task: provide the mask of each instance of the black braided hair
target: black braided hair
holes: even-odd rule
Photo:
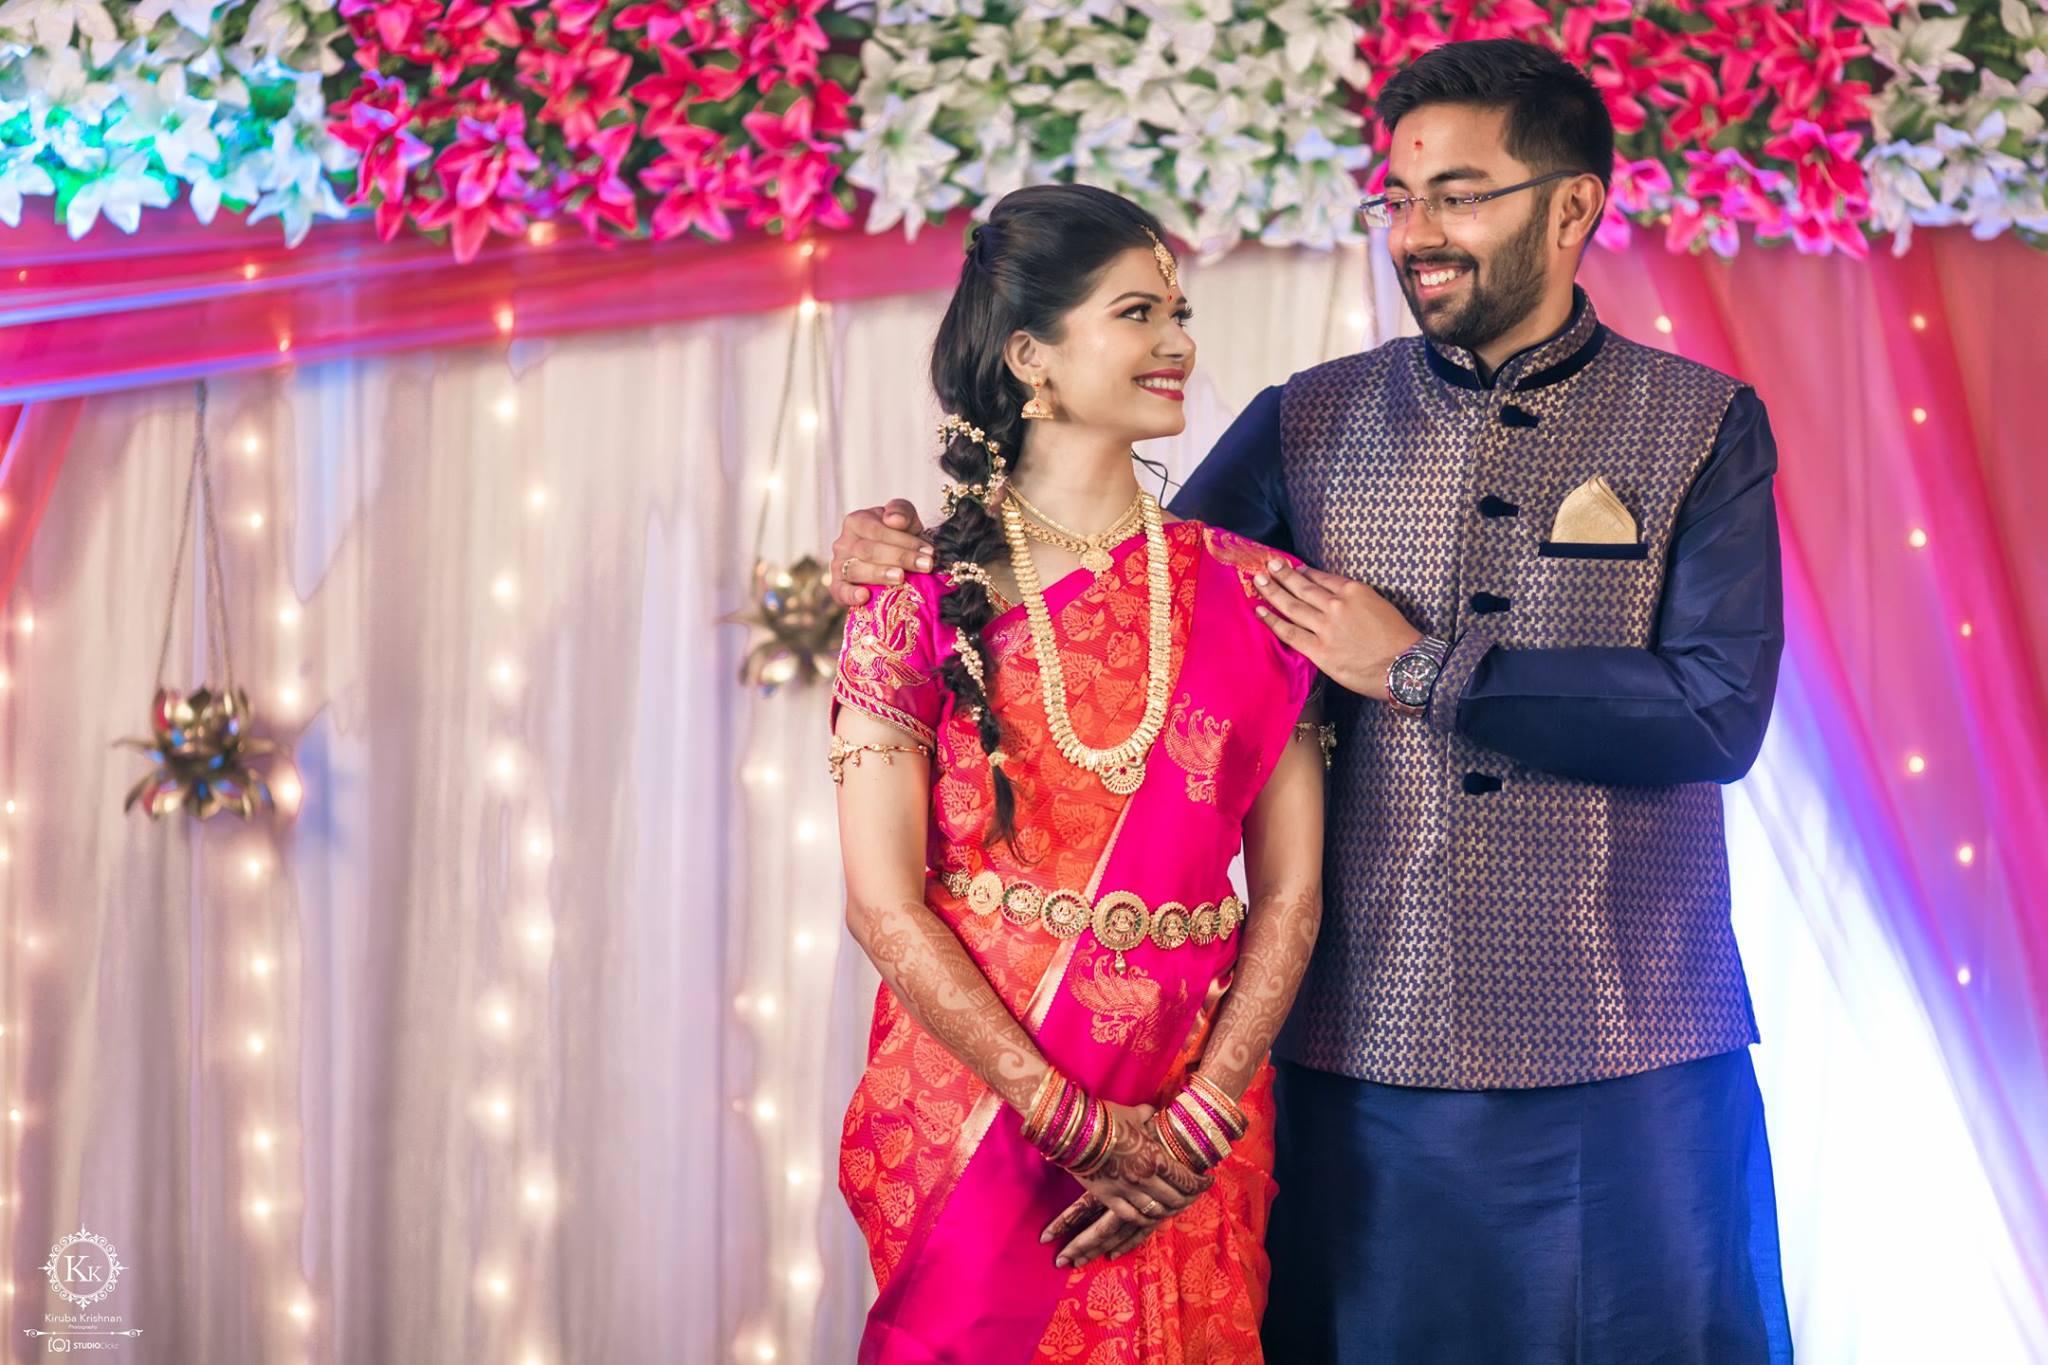
[[[1015,472],[1026,424],[1019,414],[1031,391],[1010,372],[1005,354],[1008,341],[1020,329],[1047,344],[1059,344],[1067,315],[1088,298],[1115,257],[1133,247],[1147,249],[1166,232],[1154,215],[1114,193],[1084,185],[1049,184],[1023,188],[1006,195],[971,237],[961,275],[934,342],[931,373],[942,409],[979,428]],[[958,561],[989,565],[1008,557],[1001,522],[978,500],[964,496],[950,515],[931,530],[939,573]],[[992,687],[997,665],[982,636],[997,613],[985,588],[965,579],[940,600],[939,619],[962,632],[962,647],[974,650]],[[1002,727],[981,685],[956,655],[948,654],[941,674],[963,713],[975,715],[982,749],[992,755],[1002,747]],[[993,458],[985,446],[957,431],[941,450],[940,467],[956,483],[987,486],[994,479]],[[1016,792],[999,766],[993,770],[996,837],[1015,848]]]

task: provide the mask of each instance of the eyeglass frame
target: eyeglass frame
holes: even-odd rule
[[[1468,218],[1475,217],[1478,205],[1563,178],[1591,173],[1577,170],[1561,169],[1512,185],[1466,195],[1401,195],[1410,203],[1423,203],[1426,215],[1433,221],[1441,221],[1439,203],[1446,208],[1455,205],[1464,209]],[[1392,228],[1394,224],[1391,215],[1385,225],[1372,224],[1370,216],[1375,209],[1383,210],[1397,195],[1382,194],[1361,200],[1356,211],[1366,219],[1368,226]]]

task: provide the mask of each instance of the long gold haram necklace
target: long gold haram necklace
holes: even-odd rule
[[[1006,491],[1026,515],[1024,531],[1033,539],[1075,555],[1092,575],[1098,577],[1109,569],[1113,562],[1111,550],[1142,525],[1143,497],[1142,491],[1110,526],[1095,535],[1083,535],[1054,520],[1033,504],[1012,485]]]
[[[1171,590],[1166,543],[1159,504],[1148,494],[1141,493],[1141,515],[1147,542],[1148,614],[1148,655],[1144,713],[1132,735],[1119,745],[1100,750],[1082,743],[1073,727],[1059,648],[1050,613],[1016,501],[1006,498],[1001,509],[1012,560],[1012,569],[1023,596],[1038,661],[1042,698],[1050,729],[1059,752],[1073,765],[1095,773],[1111,793],[1129,796],[1144,780],[1147,755],[1162,730],[1167,711],[1171,654]]]

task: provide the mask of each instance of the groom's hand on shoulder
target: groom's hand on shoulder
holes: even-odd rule
[[[869,601],[868,585],[900,583],[908,572],[929,572],[932,567],[932,547],[923,537],[924,528],[915,507],[905,499],[894,499],[882,507],[863,508],[848,514],[832,547],[829,574],[831,593],[840,604],[851,609]]]
[[[1392,604],[1368,585],[1309,567],[1296,569],[1276,558],[1253,582],[1265,603],[1257,612],[1282,641],[1312,661],[1326,677],[1356,694],[1380,701],[1388,700],[1389,671],[1395,658],[1423,637]]]

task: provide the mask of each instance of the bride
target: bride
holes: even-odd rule
[[[866,1069],[844,1119],[839,1185],[865,1237],[879,1291],[859,1351],[861,1362],[1241,1362],[1257,1360],[1268,1265],[1261,1243],[1273,1190],[1269,1048],[1308,960],[1320,917],[1323,734],[1307,711],[1315,672],[1257,619],[1250,579],[1276,554],[1221,530],[1167,516],[1136,480],[1133,443],[1184,429],[1183,387],[1196,359],[1188,305],[1158,221],[1120,196],[1082,186],[1038,186],[1006,196],[974,238],[933,350],[948,514],[933,530],[926,568],[881,588],[849,617],[831,723],[850,931],[882,974]],[[1226,871],[1243,843],[1250,905],[1233,893]]]

